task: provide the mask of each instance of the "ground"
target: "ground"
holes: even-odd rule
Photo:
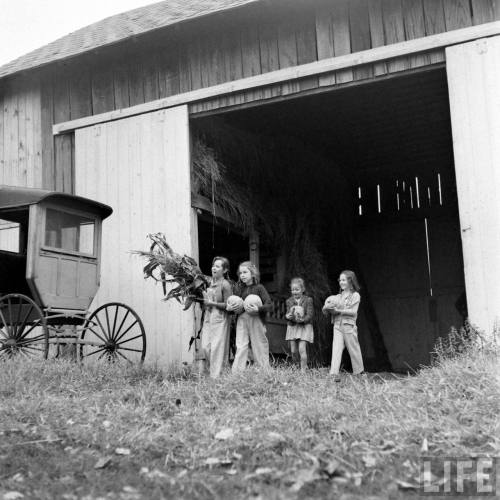
[[[420,371],[418,375],[353,377],[347,374],[336,384],[325,370],[311,370],[304,374],[295,369],[280,366],[267,375],[252,368],[238,376],[227,375],[216,381],[199,377],[188,370],[163,370],[151,367],[85,366],[63,361],[26,362],[10,361],[0,364],[0,499],[159,499],[164,498],[187,499],[304,499],[340,498],[344,500],[416,498],[422,493],[418,484],[420,457],[499,456],[500,446],[499,433],[500,395],[497,357],[478,353]],[[439,485],[438,476],[430,479]]]

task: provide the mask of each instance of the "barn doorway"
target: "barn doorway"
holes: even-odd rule
[[[285,188],[288,194],[283,201],[283,210],[293,211],[293,204],[305,203],[322,211],[322,216],[313,222],[318,256],[302,255],[304,272],[319,259],[331,292],[336,292],[335,280],[343,268],[354,269],[360,277],[363,287],[359,326],[363,354],[369,369],[411,370],[429,362],[432,348],[437,338],[447,334],[452,326],[460,327],[466,315],[463,262],[454,169],[448,94],[445,69],[440,67],[308,96],[192,119],[193,133],[206,138],[227,168],[228,179],[239,169],[254,169],[257,177],[251,185],[281,199]],[[287,294],[286,258],[274,244],[275,277],[272,281],[273,292],[278,296]],[[321,349],[324,362],[329,358],[328,347],[323,342]],[[290,217],[290,232],[299,219]],[[284,182],[289,177],[302,179],[297,183]],[[237,134],[244,134],[245,140],[233,141]],[[248,146],[242,158],[241,150],[246,142]]]

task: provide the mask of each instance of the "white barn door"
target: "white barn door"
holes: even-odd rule
[[[500,36],[446,48],[446,62],[448,78],[458,199],[463,249],[469,318],[486,333],[491,333],[496,320],[500,320]]]
[[[189,341],[194,329],[194,312],[184,312],[176,301],[162,302],[161,286],[144,280],[142,275],[143,259],[130,254],[130,250],[143,250],[149,247],[148,233],[163,232],[175,252],[194,255],[193,222],[190,193],[190,145],[188,111],[186,105],[178,107],[97,125],[77,130],[75,136],[75,193],[111,205],[114,212],[103,224],[101,279],[98,293],[92,305],[92,309],[112,300],[122,302],[134,308],[144,322],[147,340],[147,361],[159,361],[163,364],[191,361],[193,356],[187,351]]]

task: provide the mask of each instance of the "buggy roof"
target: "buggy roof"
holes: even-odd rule
[[[60,204],[63,206],[71,206],[88,210],[92,212],[98,213],[103,220],[110,215],[113,211],[111,207],[102,203],[86,198],[65,193],[54,191],[32,188],[0,185],[0,211],[17,208],[28,207],[31,205],[39,203],[43,201],[50,201],[56,204]]]

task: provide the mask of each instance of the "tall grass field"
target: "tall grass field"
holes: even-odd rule
[[[421,456],[500,456],[500,382],[498,358],[493,352],[469,348],[465,353],[440,359],[435,365],[410,376],[373,373],[361,378],[345,374],[340,383],[335,383],[324,369],[311,369],[304,374],[292,367],[277,367],[267,374],[251,368],[239,375],[227,374],[215,381],[185,369],[167,370],[149,367],[106,365],[87,366],[63,361],[28,362],[16,359],[0,363],[0,499],[260,499],[391,499],[419,497],[419,461]]]

